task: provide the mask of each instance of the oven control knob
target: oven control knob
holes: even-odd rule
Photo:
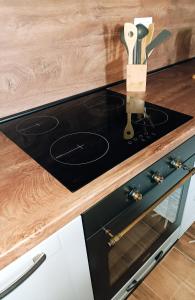
[[[176,168],[177,169],[184,167],[183,166],[183,164],[180,160],[174,159],[170,162],[171,166],[172,166]]]
[[[136,189],[134,189],[130,191],[128,195],[128,198],[130,199],[134,198],[132,199],[136,201],[141,201],[143,197],[141,193]]]
[[[161,175],[159,175],[161,174],[157,172],[152,175],[152,179],[158,184],[160,184],[164,181],[164,177]]]

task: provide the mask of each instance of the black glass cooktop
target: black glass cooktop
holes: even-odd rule
[[[130,98],[126,99],[125,96],[106,90],[102,90],[79,98],[50,107],[10,121],[5,122],[0,125],[1,130],[13,141],[71,191],[75,191],[118,164],[192,118],[192,117],[178,112],[147,103],[145,103],[141,100]]]

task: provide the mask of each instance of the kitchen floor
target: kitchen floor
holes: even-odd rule
[[[143,282],[134,292],[127,300],[195,300],[195,222],[184,235],[180,239],[164,258],[158,265],[146,278]]]

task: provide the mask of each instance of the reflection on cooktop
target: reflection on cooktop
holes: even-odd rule
[[[91,100],[94,99],[92,94],[90,98],[90,96],[85,99],[83,103],[86,107],[87,109],[91,111],[91,113],[99,114],[101,115],[106,112],[115,111],[119,110],[122,107],[124,107],[125,101],[124,97],[122,95],[116,94],[111,94],[111,96],[107,95],[109,94],[101,95],[101,94],[96,97],[95,101]]]
[[[168,114],[164,111],[159,109],[151,108],[152,107],[148,108],[146,113],[145,116],[141,115],[141,117],[139,114],[135,114],[133,119],[132,122],[132,123],[143,126],[148,126],[153,127],[162,125],[168,122]]]
[[[95,92],[88,95],[77,97],[73,100],[56,105],[12,120],[1,124],[0,129],[12,140],[65,186],[72,191],[77,190],[131,156],[192,118],[193,117],[155,105],[128,96],[127,98],[120,94],[103,89],[101,91]],[[131,129],[133,134],[125,139],[124,132]]]

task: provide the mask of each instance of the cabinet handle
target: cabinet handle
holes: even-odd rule
[[[25,281],[28,277],[32,275],[46,259],[46,255],[45,253],[41,253],[37,255],[31,260],[33,260],[33,264],[26,270],[20,275],[12,282],[5,288],[1,290],[0,291],[0,299],[2,299],[10,293]]]

